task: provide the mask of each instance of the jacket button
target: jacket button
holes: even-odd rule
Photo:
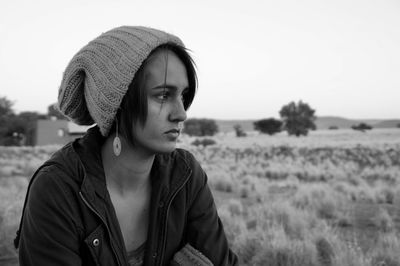
[[[152,256],[154,260],[157,256],[157,252],[154,252]]]
[[[159,206],[161,208],[165,207],[164,206],[164,202],[162,201],[160,201]]]
[[[95,238],[97,239],[92,240],[94,241],[92,242],[95,247],[97,247],[98,246],[100,242],[99,239]]]

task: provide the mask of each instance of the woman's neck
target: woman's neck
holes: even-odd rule
[[[120,156],[116,156],[113,151],[113,144],[114,136],[110,135],[102,146],[102,161],[108,189],[118,192],[122,195],[144,189],[150,186],[150,174],[155,155],[142,152],[137,148],[133,148],[121,137],[122,148]]]

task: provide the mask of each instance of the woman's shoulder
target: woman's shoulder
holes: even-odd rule
[[[176,155],[176,160],[178,164],[186,164],[186,166],[190,169],[191,173],[191,178],[188,183],[197,186],[204,186],[207,182],[207,176],[200,163],[199,162],[191,152],[187,150],[178,148],[180,149],[175,150]]]
[[[66,162],[64,156],[66,156],[64,148],[56,152],[50,159],[40,166],[31,178],[26,195],[26,203],[24,207],[31,215],[31,217],[45,217],[44,212],[52,213],[57,212],[61,212],[70,217],[69,219],[76,219],[71,217],[77,217],[77,212],[79,203],[79,198],[80,184],[72,172],[71,166],[66,166]]]
[[[190,164],[194,163],[198,163],[196,159],[193,154],[189,151],[181,148],[176,148],[172,154],[178,158],[178,159],[188,161],[186,162]]]
[[[191,152],[187,150],[180,148],[176,148],[174,151],[168,154],[164,154],[162,159],[164,162],[168,162],[168,164],[173,165],[174,165],[179,168],[190,168],[192,172],[203,172],[203,170],[199,162]]]
[[[66,190],[66,188],[72,186],[76,187],[79,182],[78,173],[78,168],[77,159],[70,151],[69,145],[67,145],[62,148],[54,153],[51,157],[38,168],[31,178],[30,183],[30,187],[31,193],[35,193],[37,190],[41,193],[48,191],[55,191],[53,190],[56,186],[60,189]]]
[[[189,175],[190,179],[189,184],[194,181],[196,182],[200,181],[202,183],[204,182],[205,174],[200,164],[192,153],[184,149],[178,148],[172,152],[167,154],[161,154],[157,159],[157,163],[161,168],[163,172],[167,172],[174,176],[178,174],[180,176],[185,176],[185,173],[190,173]]]

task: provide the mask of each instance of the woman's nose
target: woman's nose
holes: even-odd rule
[[[179,100],[176,101],[172,108],[169,118],[171,121],[175,121],[180,122],[185,121],[187,117],[185,108],[184,107],[183,101],[179,99]]]

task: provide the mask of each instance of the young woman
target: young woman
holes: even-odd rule
[[[187,113],[195,94],[197,80],[193,62],[180,39],[170,34],[150,28],[125,26],[110,30],[87,44],[73,58],[65,71],[59,91],[58,104],[61,112],[75,122],[82,125],[96,124],[84,136],[63,147],[38,169],[31,180],[26,197],[21,224],[15,243],[19,249],[20,265],[233,265],[237,264],[237,257],[229,248],[207,181],[207,176],[190,153],[175,146]]]

